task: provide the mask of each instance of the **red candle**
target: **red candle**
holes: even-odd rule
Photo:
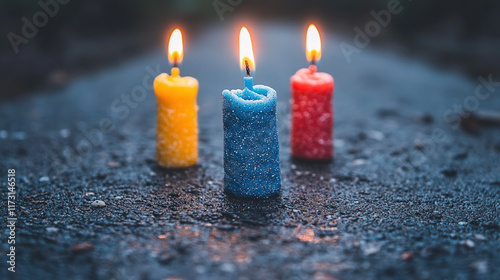
[[[333,114],[332,101],[334,86],[334,81],[332,76],[326,73],[316,72],[315,62],[319,60],[321,56],[321,43],[319,33],[314,25],[310,25],[307,32],[306,45],[306,55],[311,64],[309,68],[305,69],[300,69],[296,74],[291,77],[292,110],[291,147],[291,152],[293,157],[311,160],[330,160],[333,156]]]

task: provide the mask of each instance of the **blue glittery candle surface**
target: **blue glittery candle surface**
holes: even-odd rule
[[[245,197],[268,197],[278,193],[281,187],[281,179],[279,157],[279,145],[277,129],[276,108],[276,91],[270,87],[258,85],[253,86],[253,78],[246,77],[244,90],[224,90],[222,94],[223,98],[224,151],[224,186],[226,191],[235,195]]]

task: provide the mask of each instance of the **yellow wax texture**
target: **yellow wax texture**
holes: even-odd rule
[[[158,101],[157,112],[157,132],[156,155],[158,164],[165,167],[177,168],[188,167],[197,163],[198,157],[198,132],[197,115],[198,107],[196,103],[196,99],[198,88],[198,82],[195,78],[189,77],[180,77],[178,68],[173,67],[171,75],[163,73],[156,77],[154,83],[154,90]]]

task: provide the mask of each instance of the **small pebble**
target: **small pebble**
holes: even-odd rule
[[[364,254],[367,255],[372,255],[377,253],[380,249],[380,247],[372,244],[367,246],[364,249]]]
[[[345,141],[341,139],[334,139],[334,147],[337,148],[341,148],[345,146]]]
[[[462,222],[457,223],[461,226],[467,225],[469,223],[465,222],[462,221]]]
[[[366,163],[366,160],[362,159],[354,159],[356,160],[352,161],[352,164],[356,166],[363,165],[367,164]]]
[[[107,163],[107,166],[112,168],[120,166],[119,165],[119,163],[112,161],[111,161]]]
[[[484,260],[479,260],[472,263],[471,266],[474,270],[481,274],[486,274],[488,271],[488,262]]]
[[[63,138],[68,138],[70,135],[71,134],[69,129],[61,129],[59,132],[60,136]]]
[[[54,227],[48,227],[47,226],[46,231],[50,233],[55,233],[59,231],[59,229]]]
[[[464,245],[468,248],[472,248],[471,249],[475,247],[475,244],[472,240],[468,239],[464,241],[463,244]]]
[[[413,253],[409,252],[404,252],[401,256],[404,261],[408,261],[412,259],[413,259],[414,256]]]
[[[85,193],[83,196],[83,197],[92,196],[95,194],[92,192],[87,192],[89,193]]]
[[[105,202],[101,200],[96,200],[92,202],[91,205],[92,207],[97,208],[102,208],[106,206]]]
[[[479,234],[475,234],[474,236],[476,240],[482,241],[486,241],[488,239],[483,235]]]
[[[93,249],[94,247],[94,245],[90,242],[84,242],[77,244],[72,247],[72,251],[77,253],[89,251]]]
[[[383,133],[378,131],[372,130],[373,131],[368,131],[367,133],[368,137],[375,140],[380,141],[384,139],[384,135]]]
[[[49,181],[49,177],[48,176],[44,176],[40,178],[39,177],[39,182],[48,182]]]

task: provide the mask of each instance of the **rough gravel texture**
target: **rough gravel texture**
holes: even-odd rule
[[[236,28],[210,27],[188,41],[180,75],[191,75],[199,80],[200,165],[184,170],[164,170],[155,164],[155,97],[150,87],[157,68],[168,72],[167,57],[160,52],[75,81],[64,90],[44,93],[0,105],[0,146],[3,194],[5,202],[7,168],[15,168],[18,181],[17,273],[6,272],[7,264],[2,260],[2,273],[10,279],[455,279],[500,279],[500,128],[484,128],[474,135],[468,134],[443,118],[443,113],[473,95],[478,82],[453,72],[435,69],[417,60],[380,50],[364,49],[347,63],[337,44],[350,41],[325,32],[323,57],[318,69],[335,77],[335,161],[322,164],[290,160],[289,139],[289,77],[301,67],[307,66],[303,49],[302,27],[270,24],[253,27],[257,70],[254,82],[271,86],[277,90],[283,188],[281,196],[266,200],[244,200],[225,195],[222,188],[223,166],[221,93],[223,89],[241,88],[243,83],[237,62]],[[480,109],[500,109],[499,87],[496,92],[478,105]],[[136,86],[143,86],[144,78],[148,94],[141,102],[129,97]],[[3,260],[7,251],[7,229],[3,227],[0,236]],[[104,118],[106,133],[95,133]],[[97,199],[106,203],[102,208],[91,207]],[[94,143],[86,140],[85,131],[90,133]]]

